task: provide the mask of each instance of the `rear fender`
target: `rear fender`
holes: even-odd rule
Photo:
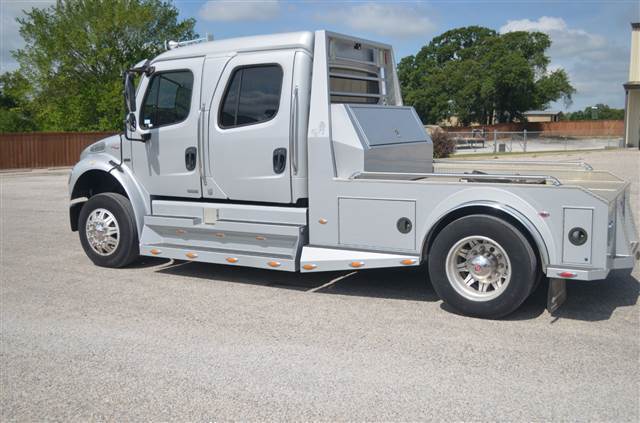
[[[532,205],[515,194],[500,189],[488,188],[481,193],[476,190],[462,190],[452,195],[439,204],[429,216],[423,230],[422,257],[427,255],[429,246],[437,234],[452,218],[456,218],[471,214],[477,214],[483,211],[493,215],[507,217],[519,226],[531,240],[538,252],[543,270],[556,256],[557,248],[550,228]]]

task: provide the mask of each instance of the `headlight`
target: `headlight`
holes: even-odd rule
[[[95,153],[99,152],[103,152],[105,149],[105,143],[104,141],[100,141],[93,144],[89,147],[90,152]]]

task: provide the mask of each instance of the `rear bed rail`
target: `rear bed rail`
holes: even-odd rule
[[[400,180],[413,181],[419,181],[431,179],[456,179],[462,182],[510,183],[519,184],[548,184],[556,186],[562,185],[560,181],[555,177],[548,175],[532,175],[520,174],[516,175],[477,173],[403,173],[381,172],[358,172],[352,175],[350,179]]]
[[[517,160],[467,160],[463,159],[459,160],[449,159],[435,159],[433,164],[478,164],[485,165],[489,164],[494,165],[530,165],[544,167],[560,166],[567,167],[572,166],[581,168],[587,171],[592,171],[593,167],[587,163],[582,161],[539,161]]]

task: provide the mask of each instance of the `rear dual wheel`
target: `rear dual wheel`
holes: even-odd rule
[[[443,301],[458,311],[466,315],[488,318],[499,318],[511,313],[521,305],[532,291],[537,277],[537,258],[528,240],[516,227],[501,219],[486,215],[472,215],[455,220],[444,228],[437,236],[429,252],[428,262],[430,279],[435,290]]]

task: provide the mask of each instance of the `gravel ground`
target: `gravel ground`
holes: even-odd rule
[[[632,274],[614,273],[606,281],[570,283],[567,303],[553,317],[544,310],[545,292],[541,288],[514,314],[503,321],[487,321],[458,316],[443,307],[420,269],[361,271],[323,289],[310,292],[343,273],[303,275],[148,259],[126,269],[115,270],[93,267],[82,251],[76,234],[68,230],[66,178],[65,172],[36,172],[22,175],[0,174],[0,336],[0,421],[85,420],[358,420],[524,420],[640,421],[639,268]],[[560,160],[584,158],[598,168],[609,169],[633,181],[634,212],[638,214],[639,151],[607,152],[543,157]]]

